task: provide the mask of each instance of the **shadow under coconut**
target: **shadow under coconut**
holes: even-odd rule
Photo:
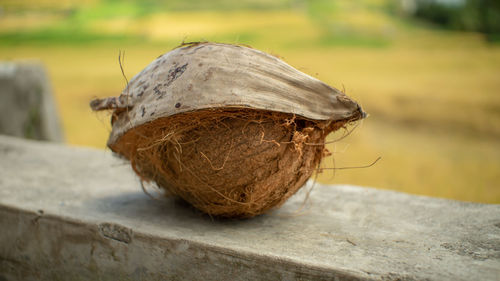
[[[98,213],[111,219],[116,219],[129,221],[133,224],[140,222],[140,224],[153,224],[157,226],[172,227],[170,226],[184,227],[192,229],[202,226],[216,227],[220,228],[221,226],[236,227],[240,225],[256,227],[264,227],[267,225],[286,224],[288,221],[296,223],[298,218],[302,217],[307,220],[307,217],[311,215],[311,208],[308,208],[309,204],[303,205],[307,190],[305,187],[280,208],[272,210],[268,213],[247,219],[231,219],[215,217],[210,216],[194,208],[188,203],[180,198],[174,197],[163,196],[159,193],[149,196],[142,191],[131,192],[94,198],[86,201],[85,204]]]

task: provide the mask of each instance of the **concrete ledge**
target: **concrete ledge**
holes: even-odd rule
[[[138,181],[127,164],[104,151],[64,146],[0,136],[0,280],[275,280],[500,280],[500,205],[485,205],[414,196],[394,192],[349,186],[316,186],[312,194],[312,204],[304,214],[294,215],[304,199],[303,194],[296,195],[280,210],[249,220],[214,220],[197,212],[182,202],[172,199],[152,200],[141,191]]]

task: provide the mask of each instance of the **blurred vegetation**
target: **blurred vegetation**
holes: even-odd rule
[[[325,160],[323,167],[357,166],[369,163],[380,155],[383,159],[372,168],[336,171],[326,170],[317,176],[320,182],[356,184],[469,201],[500,203],[500,45],[491,43],[490,32],[475,28],[453,27],[446,28],[422,23],[422,16],[401,11],[405,1],[381,0],[217,0],[213,1],[105,0],[0,0],[0,60],[37,59],[45,63],[50,74],[68,142],[74,145],[84,145],[104,148],[109,132],[109,116],[90,112],[88,104],[92,98],[118,95],[125,86],[117,61],[118,50],[126,50],[125,72],[129,79],[159,55],[170,50],[184,41],[203,40],[246,44],[281,57],[296,68],[342,90],[361,103],[370,116],[348,137],[328,146],[334,156]],[[343,132],[337,132],[329,140],[337,139]],[[453,11],[446,16],[457,18]]]
[[[47,43],[54,43],[77,44],[108,41],[131,43],[151,39],[151,35],[134,28],[127,30],[123,28],[112,30],[112,24],[124,27],[132,23],[147,22],[149,17],[164,16],[164,13],[185,13],[189,11],[222,12],[248,11],[268,13],[283,11],[294,11],[306,14],[322,34],[318,41],[311,44],[332,45],[360,45],[383,46],[389,44],[387,36],[380,30],[363,25],[357,26],[352,21],[342,25],[337,19],[341,18],[348,18],[343,13],[350,9],[363,10],[365,3],[374,2],[366,8],[384,9],[383,5],[377,4],[378,1],[362,1],[353,5],[345,0],[343,4],[328,0],[280,0],[276,1],[262,0],[251,0],[233,1],[225,0],[209,1],[195,0],[187,1],[175,0],[171,1],[151,0],[142,1],[136,0],[112,0],[88,1],[83,4],[73,1],[69,1],[64,5],[56,5],[57,1],[28,1],[4,0],[3,11],[5,19],[8,23],[9,18],[16,18],[21,21],[23,17],[43,17],[43,24],[38,27],[31,25],[27,28],[12,28],[5,30],[0,30],[0,43],[12,45],[30,43],[42,44]],[[104,23],[104,29],[95,28]],[[365,11],[365,16],[374,17]],[[224,41],[229,38],[219,38]]]
[[[492,41],[496,41],[500,40],[500,1],[494,0],[463,0],[447,1],[425,0],[412,0],[412,4],[407,5],[406,9],[400,5],[398,6],[400,12],[408,14],[417,18],[422,19],[443,27],[451,29],[467,31],[477,31],[487,35],[488,40]],[[393,1],[392,8],[396,6]]]

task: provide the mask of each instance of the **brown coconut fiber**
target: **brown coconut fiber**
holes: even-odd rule
[[[111,149],[129,159],[135,172],[145,181],[153,181],[166,192],[180,197],[205,213],[220,217],[243,218],[256,216],[282,204],[304,184],[318,166],[325,152],[324,142],[327,135],[345,125],[350,120],[331,121],[308,120],[292,114],[262,110],[217,108],[194,111],[157,119],[128,131],[115,143],[111,145]]]

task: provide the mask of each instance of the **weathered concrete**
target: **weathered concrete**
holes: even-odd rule
[[[315,186],[310,205],[303,214],[294,214],[303,201],[303,194],[298,194],[280,210],[249,220],[214,220],[173,199],[153,200],[141,191],[138,181],[127,164],[111,156],[109,152],[80,148],[73,148],[0,136],[0,280],[306,280],[500,280],[500,205],[485,205],[414,196],[394,192],[349,186]]]
[[[63,137],[50,85],[44,68],[40,63],[30,62],[0,62],[0,134],[4,134],[32,139],[47,140],[61,142]]]

